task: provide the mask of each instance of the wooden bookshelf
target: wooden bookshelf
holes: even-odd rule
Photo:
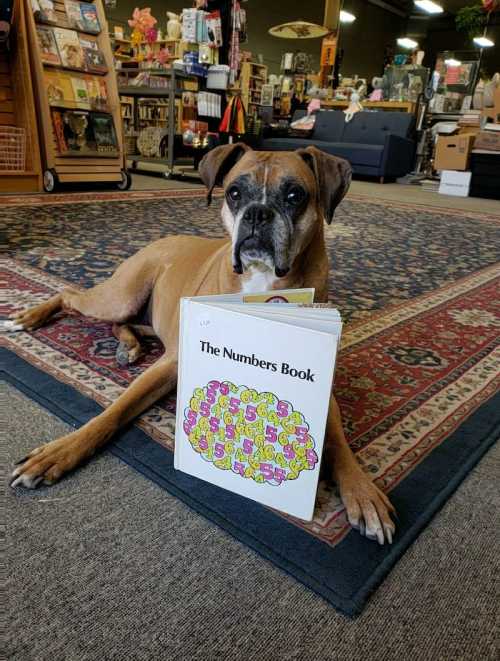
[[[241,69],[240,80],[241,98],[247,114],[255,114],[260,105],[260,90],[262,86],[267,80],[267,66],[258,63],[250,62],[243,62]],[[255,99],[256,97],[251,94],[258,95],[259,103]]]
[[[9,50],[3,49],[0,53],[0,126],[13,126],[24,129],[26,136],[26,157],[24,170],[8,170],[0,171],[0,192],[18,193],[37,192],[42,190],[41,168],[36,117],[34,109],[34,101],[29,60],[29,50],[23,0],[16,0],[14,3]]]
[[[42,147],[43,179],[43,186],[48,193],[56,189],[59,183],[111,183],[124,190],[130,186],[130,177],[125,166],[121,112],[114,67],[114,62],[108,35],[108,27],[101,0],[91,0],[96,7],[101,30],[98,35],[93,35],[97,40],[98,48],[103,54],[107,70],[106,74],[79,73],[92,76],[102,76],[106,82],[107,92],[107,108],[103,111],[112,114],[118,142],[117,155],[109,156],[100,155],[76,154],[66,155],[59,152],[51,117],[51,111],[44,72],[49,67],[42,62],[36,30],[36,24],[29,0],[24,0],[31,48],[31,65],[36,95],[39,132]],[[47,25],[47,27],[67,28],[86,35],[68,24],[63,0],[53,0],[57,18],[57,25]],[[59,66],[60,71],[68,71],[65,67]],[[52,71],[56,67],[49,66]],[[61,105],[65,107],[64,101]]]

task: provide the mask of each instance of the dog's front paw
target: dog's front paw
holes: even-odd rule
[[[358,468],[342,475],[338,482],[341,498],[346,508],[348,520],[352,527],[368,538],[377,541],[382,545],[387,542],[391,545],[395,529],[395,525],[391,517],[395,510],[387,496],[376,486],[362,470]]]
[[[81,445],[78,441],[78,431],[71,434],[36,448],[25,457],[17,462],[18,466],[11,475],[10,487],[22,486],[32,489],[37,488],[40,484],[51,485],[58,481],[64,474],[73,469],[86,457]]]

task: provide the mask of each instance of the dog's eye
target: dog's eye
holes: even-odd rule
[[[304,199],[305,195],[303,189],[295,186],[288,190],[286,196],[286,200],[289,204],[293,205],[297,205],[301,203]]]
[[[235,185],[228,190],[228,195],[232,201],[239,201],[241,198],[241,192]]]

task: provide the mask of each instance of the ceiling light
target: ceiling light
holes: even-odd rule
[[[355,16],[351,13],[344,10],[340,10],[340,12],[339,19],[341,23],[351,23],[355,21],[356,20],[356,16]]]
[[[402,47],[408,49],[412,49],[417,48],[418,44],[417,42],[409,38],[405,37],[406,38],[398,38],[397,40],[397,44]]]
[[[448,58],[450,59],[445,59],[445,64],[448,66],[452,67],[456,67],[461,66],[462,62],[459,60],[452,58]]]
[[[443,9],[440,5],[436,3],[431,0],[414,0],[416,6],[427,13],[432,14],[436,14],[443,13]]]
[[[474,43],[482,48],[485,48],[494,46],[494,42],[486,37],[484,36],[479,36],[481,37],[476,37],[473,39]]]

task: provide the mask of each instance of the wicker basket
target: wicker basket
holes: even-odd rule
[[[0,171],[25,171],[26,147],[26,133],[24,128],[8,126],[0,126]]]

